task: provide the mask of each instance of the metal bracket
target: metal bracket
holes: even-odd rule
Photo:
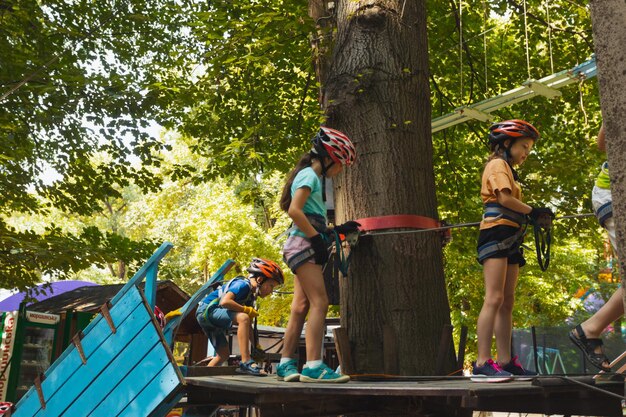
[[[72,339],[72,342],[76,348],[83,364],[84,366],[87,362],[86,356],[85,356],[81,341],[83,334],[82,332],[78,332]]]
[[[486,113],[476,109],[468,107],[461,107],[457,109],[456,108],[455,112],[463,115],[470,118],[484,122],[489,122],[493,120],[494,116],[488,113]]]
[[[107,322],[110,328],[112,333],[115,334],[116,332],[116,328],[112,318],[110,314],[109,305],[108,301],[100,307],[100,312],[104,318]]]
[[[45,409],[46,408],[46,404],[41,384],[45,379],[45,374],[41,374],[35,378],[34,382],[34,386],[37,392],[38,398],[40,403],[41,409]]]
[[[561,92],[539,81],[534,80],[530,80],[523,83],[523,85],[531,90],[536,93],[540,95],[544,96],[548,98],[554,98],[562,96]]]

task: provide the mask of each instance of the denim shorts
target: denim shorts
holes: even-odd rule
[[[203,331],[208,337],[211,343],[216,350],[224,346],[228,346],[228,341],[226,335],[227,332],[231,327],[237,313],[217,305],[208,306],[207,304],[201,302],[198,306],[196,314],[196,318]]]

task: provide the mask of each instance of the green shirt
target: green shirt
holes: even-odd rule
[[[600,188],[606,189],[610,189],[610,180],[608,166],[608,162],[604,162],[601,168],[601,170],[597,178],[596,179],[595,185]]]
[[[320,216],[326,219],[327,208],[323,200],[322,187],[321,179],[311,167],[307,167],[298,172],[291,186],[291,193],[292,199],[297,190],[304,187],[309,188],[311,192],[303,208],[303,212],[306,214],[312,214]],[[305,237],[307,236],[296,227],[290,234]]]

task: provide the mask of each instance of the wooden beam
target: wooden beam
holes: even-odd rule
[[[351,349],[347,329],[343,327],[338,327],[333,330],[335,345],[342,373],[345,374],[354,374],[355,372],[354,366],[351,354]]]

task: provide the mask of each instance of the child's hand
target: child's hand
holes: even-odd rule
[[[537,220],[541,217],[544,216],[548,216],[553,219],[555,218],[555,214],[554,213],[550,208],[544,207],[531,207],[532,209],[529,215],[532,219],[536,221]]]
[[[244,306],[243,308],[243,312],[247,314],[251,319],[258,317],[259,313],[252,307],[248,306]]]

